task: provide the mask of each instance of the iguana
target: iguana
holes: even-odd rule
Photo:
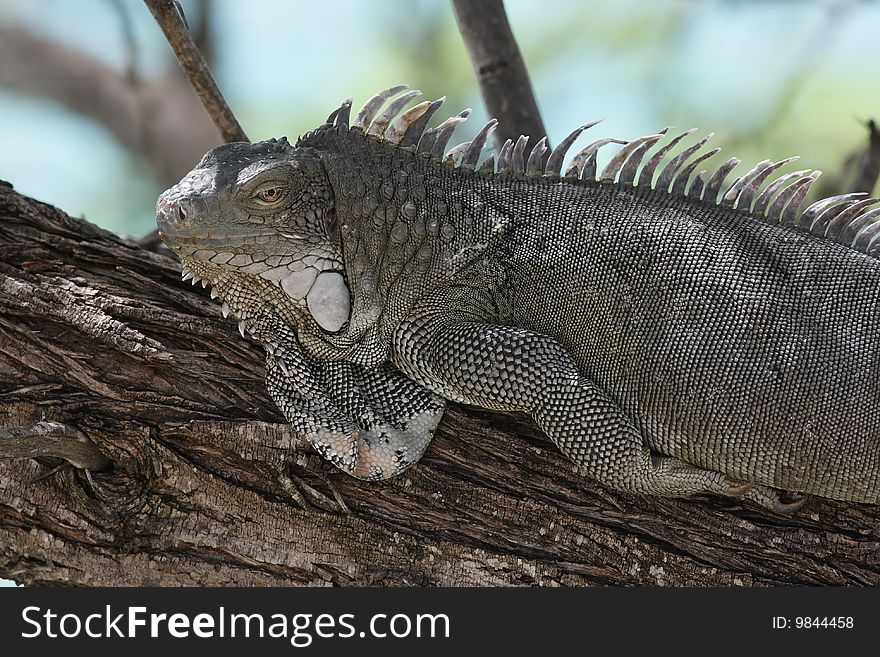
[[[589,124],[578,128],[550,152],[542,139],[525,158],[526,136],[481,159],[496,120],[489,121],[471,141],[446,149],[468,109],[430,129],[426,126],[444,99],[404,108],[420,93],[397,85],[370,98],[352,121],[350,99],[292,146],[286,138],[219,146],[158,200],[157,219],[163,240],[183,261],[183,278],[201,282],[266,350],[267,388],[286,417],[324,457],[355,477],[371,480],[393,477],[421,458],[448,401],[527,412],[584,474],[617,489],[667,497],[709,493],[747,498],[772,509],[790,510],[803,501],[779,490],[875,504],[880,502],[880,220],[879,200],[846,193],[800,208],[819,172],[795,171],[764,185],[791,159],[761,162],[730,185],[724,182],[739,160],[732,158],[710,172],[696,169],[720,149],[704,150],[710,135],[685,148],[678,146],[692,130],[664,141],[664,132],[632,140],[600,139],[583,148],[562,172],[565,155]],[[620,148],[601,172],[596,165],[598,148],[615,142]]]

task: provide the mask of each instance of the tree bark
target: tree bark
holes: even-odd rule
[[[880,584],[880,507],[815,500],[793,516],[774,515],[736,501],[717,499],[671,500],[613,493],[579,476],[572,465],[522,416],[486,412],[452,405],[422,461],[393,481],[366,484],[335,470],[289,430],[264,389],[261,347],[242,338],[203,289],[180,282],[178,263],[0,186],[0,455],[0,575],[27,584],[120,585],[547,585],[652,584],[681,585]]]

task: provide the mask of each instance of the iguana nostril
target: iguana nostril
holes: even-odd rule
[[[178,206],[176,209],[177,219],[180,221],[185,221],[187,217],[187,213],[183,207]]]

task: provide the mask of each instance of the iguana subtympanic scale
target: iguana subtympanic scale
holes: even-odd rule
[[[669,496],[709,493],[744,496],[772,508],[786,508],[776,489],[872,503],[880,503],[880,211],[877,200],[850,193],[800,208],[818,172],[800,171],[769,180],[788,160],[760,163],[731,184],[724,184],[736,158],[707,173],[698,165],[719,150],[703,150],[708,137],[682,149],[690,130],[659,147],[663,133],[628,141],[601,139],[582,149],[562,172],[563,158],[587,125],[573,132],[549,154],[544,139],[524,159],[525,137],[480,161],[494,119],[472,140],[446,151],[452,132],[469,111],[426,128],[442,100],[402,109],[417,93],[398,86],[375,95],[350,121],[350,100],[293,146],[286,139],[230,144],[211,150],[183,180],[159,197],[157,219],[164,240],[184,263],[184,279],[200,280],[266,349],[267,387],[285,416],[324,456],[358,478],[392,477],[420,458],[442,414],[446,398],[484,407],[526,411],[585,474],[618,489]],[[598,172],[596,153],[609,142],[621,145],[607,166]]]

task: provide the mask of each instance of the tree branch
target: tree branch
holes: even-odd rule
[[[531,137],[527,152],[546,134],[525,64],[514,37],[501,0],[452,0],[455,16],[474,69],[487,112],[500,122],[495,132],[497,143],[502,145],[506,139],[516,140],[518,136],[525,135]]]
[[[178,4],[172,0],[144,0],[166,37],[180,65],[217,128],[226,142],[241,141],[249,141],[235,118],[219,90],[206,62],[196,46],[188,31]]]
[[[880,129],[874,119],[867,121],[868,134],[868,143],[864,151],[859,158],[856,167],[855,177],[851,188],[853,192],[859,192],[872,193],[880,176]]]
[[[723,499],[675,500],[637,497],[609,491],[578,475],[572,465],[524,417],[451,406],[423,459],[400,477],[384,482],[363,483],[336,470],[292,433],[265,390],[262,348],[240,337],[234,321],[224,320],[204,289],[180,282],[179,264],[0,185],[0,425],[21,428],[48,421],[78,428],[113,466],[97,471],[53,467],[33,458],[0,461],[0,575],[28,584],[133,585],[282,585],[286,584],[535,585],[677,584],[681,585],[880,584],[880,507],[813,500],[795,515],[781,516]]]
[[[128,75],[122,75],[98,60],[80,52],[20,29],[0,29],[0,85],[13,91],[53,100],[78,113],[99,123],[109,130],[124,147],[143,156],[152,166],[163,185],[177,182],[202,156],[206,151],[220,143],[215,131],[198,99],[192,93],[188,82],[177,72],[156,80],[139,80],[135,86]]]

